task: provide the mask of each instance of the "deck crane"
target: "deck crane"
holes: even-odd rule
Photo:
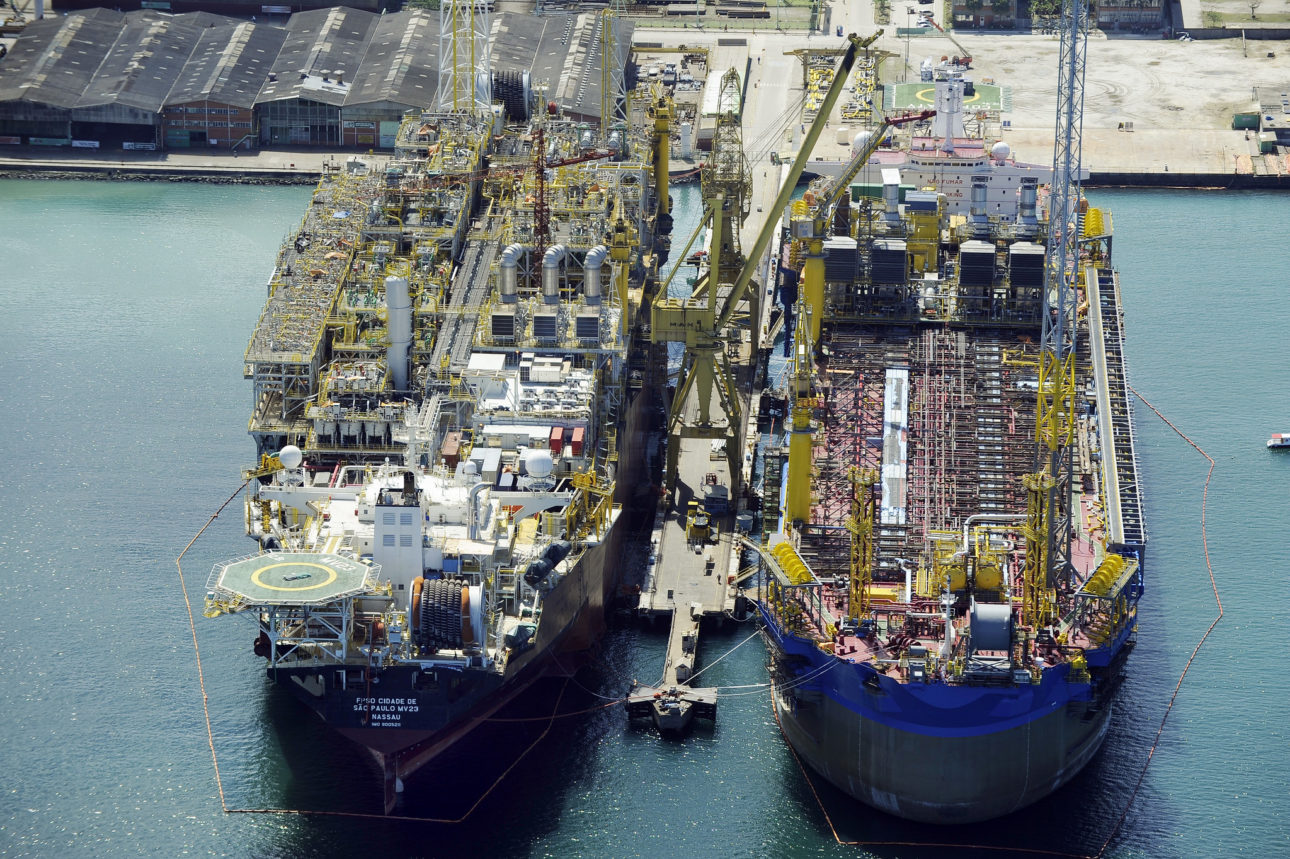
[[[925,19],[936,29],[950,41],[961,54],[953,58],[954,64],[964,69],[969,69],[971,66],[972,57],[965,47],[960,43],[946,30],[932,18],[929,17]]]
[[[739,117],[720,110],[711,168],[704,176],[704,220],[711,232],[708,272],[689,299],[671,298],[661,288],[651,308],[652,336],[655,342],[684,342],[686,351],[668,422],[668,451],[665,478],[667,488],[675,487],[680,443],[682,437],[724,439],[732,482],[741,474],[741,452],[738,442],[742,418],[722,331],[731,323],[746,295],[757,266],[779,226],[778,214],[787,206],[795,186],[837,100],[846,84],[859,51],[881,37],[882,30],[865,40],[851,34],[837,72],[770,209],[763,227],[746,257],[738,250],[736,212],[741,220],[747,213],[750,183],[738,134]],[[684,409],[692,389],[698,397],[698,416],[688,424],[684,419]],[[714,389],[720,399],[725,418],[714,420],[711,406]],[[725,292],[724,306],[718,309],[719,292]]]
[[[1062,24],[1052,182],[1050,195],[1039,363],[1035,469],[1024,481],[1028,496],[1027,543],[1022,622],[1039,627],[1054,620],[1057,590],[1070,588],[1073,569],[1071,555],[1073,462],[1072,447],[1075,419],[1075,375],[1079,269],[1081,141],[1087,31],[1087,7],[1083,0],[1062,0]]]
[[[807,247],[806,262],[803,270],[804,295],[810,316],[810,343],[818,343],[824,303],[824,260],[823,260],[823,246],[834,211],[845,193],[849,192],[850,184],[878,148],[889,129],[912,122],[928,119],[935,115],[935,111],[930,110],[884,118],[875,130],[863,133],[857,138],[854,154],[844,167],[843,172],[828,183],[820,194],[814,195],[814,206],[807,204],[802,212],[795,212],[790,220],[791,235],[795,241],[801,241]],[[862,144],[859,142],[865,133],[869,134]]]
[[[794,333],[793,372],[789,396],[792,416],[784,513],[788,522],[809,521],[811,505],[812,419],[815,390],[814,353],[820,338],[825,296],[824,247],[834,211],[854,178],[864,166],[890,128],[932,117],[934,110],[885,118],[863,143],[857,142],[856,151],[839,176],[834,179],[811,201],[797,205],[790,221],[790,231],[795,242],[801,242],[806,248],[802,279],[803,287],[798,303],[797,321]]]

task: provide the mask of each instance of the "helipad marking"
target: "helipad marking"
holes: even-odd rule
[[[930,104],[934,103],[935,87],[931,88],[926,88],[916,91],[915,96],[916,99],[925,103]],[[963,104],[967,104],[978,101],[983,97],[981,91],[975,91],[972,96],[963,98]]]
[[[257,569],[250,578],[252,582],[258,586],[268,590],[289,592],[304,591],[320,588],[330,584],[338,578],[337,572],[331,567],[322,564],[307,562],[293,561],[271,564]],[[277,567],[294,567],[301,566],[315,567],[327,571],[329,576],[326,580],[319,583],[305,586],[288,587],[266,584],[260,578],[262,573]]]

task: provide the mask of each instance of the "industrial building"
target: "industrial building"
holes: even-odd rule
[[[441,45],[446,43],[437,14],[414,9],[383,15],[343,6],[296,13],[282,26],[196,12],[175,15],[149,10],[126,13],[97,8],[40,20],[28,26],[0,67],[0,142],[112,149],[257,146],[390,147],[403,114],[435,106]],[[537,16],[505,13],[491,17],[489,42],[496,97],[513,110],[524,93],[558,103],[571,118],[598,123],[601,112],[602,57],[607,55],[611,80],[625,74],[632,24],[589,14]]]

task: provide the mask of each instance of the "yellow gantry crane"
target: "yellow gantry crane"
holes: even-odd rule
[[[854,65],[857,52],[879,38],[881,31],[866,39],[850,36],[838,71],[787,175],[750,252],[745,257],[738,243],[738,229],[750,207],[751,183],[740,140],[738,106],[739,78],[733,71],[724,76],[712,158],[702,174],[705,211],[702,224],[710,230],[708,269],[696,282],[694,293],[686,299],[668,297],[664,286],[656,297],[651,313],[652,335],[655,342],[682,342],[687,347],[669,421],[669,439],[665,478],[668,488],[675,485],[681,437],[723,439],[733,482],[741,472],[741,452],[737,443],[741,414],[723,332],[731,324],[748,291],[757,264],[779,226],[777,214],[783,211]],[[684,413],[691,390],[697,394],[698,412],[687,422]],[[711,409],[714,390],[719,398],[725,415],[715,420]],[[752,292],[751,316],[756,317],[760,290]],[[694,242],[693,236],[682,256]]]

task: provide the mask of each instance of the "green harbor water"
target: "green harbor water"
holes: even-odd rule
[[[255,449],[245,431],[252,398],[241,365],[278,245],[306,211],[310,189],[159,183],[4,181],[0,183],[1,410],[0,632],[0,855],[7,856],[834,856],[920,857],[1001,855],[999,847],[1086,855],[1133,857],[1289,856],[1290,852],[1290,681],[1278,654],[1290,599],[1284,508],[1290,486],[1290,453],[1265,450],[1267,435],[1290,429],[1286,239],[1290,196],[1254,193],[1091,191],[1091,202],[1114,212],[1131,384],[1214,459],[1203,542],[1200,525],[1208,462],[1139,403],[1135,423],[1150,540],[1139,639],[1105,747],[1085,772],[1051,798],[1004,820],[959,829],[915,826],[864,808],[802,773],[780,737],[763,687],[765,651],[751,624],[704,633],[702,663],[738,648],[705,674],[705,683],[724,687],[717,724],[677,741],[629,724],[617,698],[635,676],[651,683],[661,670],[665,630],[613,627],[597,662],[568,685],[548,684],[501,722],[410,781],[402,812],[413,817],[458,818],[523,754],[523,758],[460,824],[223,813],[210,753],[190,629],[174,558],[238,486]],[[192,549],[182,567],[194,605],[213,735],[227,807],[377,811],[378,779],[361,754],[267,681],[251,649],[253,626],[239,618],[202,619],[199,606],[213,561],[251,553],[236,501]],[[1182,670],[1218,611],[1206,566],[1206,547],[1225,613],[1190,667],[1141,784],[1135,788]],[[676,189],[679,224],[697,210],[696,186]]]

